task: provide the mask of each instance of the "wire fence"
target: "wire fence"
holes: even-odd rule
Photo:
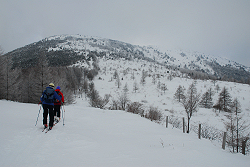
[[[190,132],[193,132],[199,136],[199,137],[211,140],[212,141],[216,141],[220,143],[226,142],[224,143],[227,147],[227,151],[228,150],[231,152],[235,152],[236,148],[235,150],[236,146],[234,145],[232,145],[231,139],[231,135],[227,133],[226,132],[225,141],[223,141],[224,133],[225,132],[219,129],[214,126],[209,125],[208,123],[193,122],[191,123],[190,124]],[[165,116],[167,117],[163,120],[169,125],[166,125],[166,126],[183,130],[184,133],[186,133],[187,129],[187,124],[184,117],[179,117],[172,115],[170,116]],[[250,150],[250,142],[246,143],[245,154],[249,154]],[[241,145],[239,145],[239,151],[243,152],[242,151]],[[201,124],[201,126],[198,125]],[[200,126],[200,130],[199,128]]]

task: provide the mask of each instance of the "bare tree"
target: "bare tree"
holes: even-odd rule
[[[116,69],[113,76],[114,79],[117,79],[118,75],[118,73]]]
[[[212,97],[214,94],[214,92],[211,87],[210,87],[207,92],[208,92],[208,93],[210,97],[208,98],[212,99]]]
[[[137,89],[138,91],[139,89],[137,82],[135,81],[133,85],[133,90],[136,94]]]
[[[0,47],[0,55],[1,57],[4,53],[4,52],[1,46]]]
[[[128,97],[128,89],[126,85],[125,86],[121,95],[119,95],[118,99],[120,103],[120,106],[122,110],[125,110],[129,101],[130,101]]]
[[[157,86],[158,89],[161,89],[161,83],[159,79]]]
[[[12,60],[8,60],[10,59],[8,56],[7,64],[9,65],[7,65],[6,82],[6,93],[7,91],[6,99],[9,100],[18,101],[17,96],[17,94],[21,93],[18,91],[20,90],[12,89],[17,87],[19,86],[17,86],[19,82],[19,80],[18,79],[20,74],[20,70],[16,68],[14,69],[12,66]]]
[[[152,83],[155,84],[156,84],[156,75],[154,73],[152,76]]]
[[[121,83],[119,75],[117,75],[115,84],[116,84],[119,89],[121,87]]]
[[[2,54],[3,56],[3,52],[0,45],[0,99],[2,99],[6,98],[6,91],[5,86],[6,88],[6,82],[5,77],[6,79],[6,73],[7,67],[6,58],[3,57]]]
[[[166,90],[168,90],[167,87],[167,86],[164,82],[164,84],[162,84],[161,89],[164,93],[164,95]]]
[[[134,81],[135,77],[134,72],[132,72],[131,76],[131,80],[132,78]]]
[[[232,147],[232,151],[234,152],[235,150],[235,146],[236,132],[235,134],[236,130],[236,126],[235,123],[236,121],[234,116],[231,112],[228,116],[227,114],[228,121],[224,123],[225,125],[225,127],[228,133],[228,137],[229,136],[227,140],[228,145]]]
[[[189,126],[190,128],[190,120],[194,112],[197,112],[198,110],[199,99],[200,95],[198,93],[197,95],[197,90],[194,83],[193,83],[189,86],[189,90],[188,88],[187,93],[181,102],[182,102],[182,104],[185,109],[187,115],[188,121],[187,133],[189,133],[190,129]]]
[[[148,72],[143,70],[142,73],[141,80],[141,84],[144,85],[145,85],[146,81],[146,78],[148,74],[146,73]]]
[[[232,147],[232,152],[235,152],[235,148],[237,153],[238,152],[241,150],[238,148],[242,148],[241,149],[242,154],[245,154],[245,148],[249,146],[250,145],[246,143],[250,136],[249,131],[250,126],[249,125],[245,119],[244,121],[244,117],[241,112],[241,106],[237,98],[236,97],[232,103],[229,114],[227,115],[228,121],[225,122],[225,127],[227,130],[229,134],[228,139],[227,141],[228,145]]]
[[[98,91],[96,90],[93,82],[92,81],[89,85],[89,89],[87,97],[88,95],[89,99],[89,102],[92,107],[96,107],[98,106],[98,102],[100,99],[100,97]]]
[[[119,110],[120,109],[119,102],[120,101],[116,100],[112,99],[111,104],[109,108],[111,110]]]
[[[123,89],[123,91],[127,94],[129,92],[128,85],[127,83],[126,83]]]
[[[172,81],[173,77],[172,70],[167,78],[171,81]]]
[[[217,94],[220,90],[220,86],[217,84],[215,89],[217,92]]]
[[[83,89],[85,94],[85,99],[88,92],[88,86],[89,84],[87,79],[85,77],[83,85]]]
[[[231,110],[232,110],[231,112],[235,113],[236,119],[236,137],[237,135],[236,139],[237,143],[236,147],[237,147],[236,149],[238,153],[239,141],[239,118],[238,113],[242,112],[241,111],[241,106],[237,98],[235,98],[232,104]]]

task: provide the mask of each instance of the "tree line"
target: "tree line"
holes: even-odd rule
[[[13,67],[13,60],[8,56],[0,55],[0,99],[3,99],[27,103],[39,103],[42,92],[47,87],[49,83],[53,82],[56,86],[60,86],[62,91],[64,94],[66,103],[72,103],[74,100],[74,95],[77,91],[81,91],[83,86],[84,76],[89,78],[91,81],[98,72],[99,71],[94,69],[90,70],[80,67],[53,66],[50,66],[49,63],[44,54],[40,54],[35,66],[21,67]]]

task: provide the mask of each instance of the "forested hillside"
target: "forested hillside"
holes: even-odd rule
[[[134,62],[132,61],[142,60],[147,63],[152,63],[165,69],[173,75],[182,74],[177,76],[183,76],[194,79],[205,79],[220,80],[245,83],[250,84],[250,77],[249,68],[232,61],[227,62],[226,60],[219,58],[213,58],[203,54],[195,53],[173,51],[163,52],[151,46],[145,47],[138,46],[114,40],[106,39],[95,37],[89,37],[78,35],[73,36],[65,35],[53,36],[17,49],[5,54],[0,57],[1,61],[0,74],[1,79],[0,84],[0,99],[8,99],[22,102],[35,103],[39,102],[39,97],[42,91],[50,82],[54,82],[56,85],[60,85],[67,95],[66,102],[73,102],[72,97],[76,91],[83,91],[84,78],[90,81],[98,74],[99,68],[98,60],[119,60],[122,64],[124,60]],[[138,67],[145,65],[138,63]]]

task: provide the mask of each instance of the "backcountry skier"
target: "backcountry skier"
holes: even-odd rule
[[[54,103],[54,107],[55,121],[58,122],[60,121],[60,109],[63,102],[64,104],[64,98],[63,93],[59,90],[61,90],[60,86],[57,86],[55,92],[56,90],[56,92],[61,98],[61,100],[60,101],[56,99],[55,99]]]
[[[43,107],[44,111],[43,116],[43,122],[44,128],[46,128],[48,127],[47,122],[47,118],[49,113],[49,130],[51,130],[53,126],[54,120],[54,109],[53,111],[54,105],[54,99],[61,100],[61,97],[55,92],[54,88],[54,84],[52,83],[50,83],[48,87],[47,86],[43,93],[40,99],[42,102]]]

